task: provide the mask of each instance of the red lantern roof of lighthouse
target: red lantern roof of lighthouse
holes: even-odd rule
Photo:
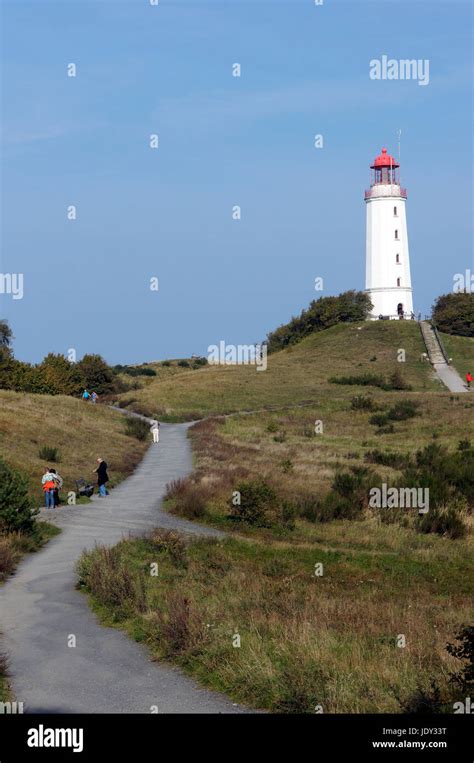
[[[399,164],[391,155],[387,154],[387,149],[382,147],[382,153],[375,158],[373,165],[371,165],[371,169],[376,169],[386,167],[398,168]]]

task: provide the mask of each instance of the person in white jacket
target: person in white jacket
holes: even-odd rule
[[[150,430],[152,434],[154,443],[158,443],[159,441],[159,433],[160,425],[158,421],[154,420],[151,425]]]

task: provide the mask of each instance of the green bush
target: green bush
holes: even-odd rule
[[[307,309],[302,311],[299,317],[294,317],[286,324],[281,326],[267,336],[267,345],[269,353],[285,348],[296,343],[313,332],[322,330],[340,323],[364,321],[372,308],[368,295],[364,292],[352,290],[336,296],[322,297],[312,302]]]
[[[387,385],[383,376],[379,374],[364,373],[364,374],[348,376],[331,377],[328,381],[331,383],[342,385],[372,386],[383,388]]]
[[[367,395],[357,395],[351,399],[351,410],[362,410],[373,411],[377,409],[377,407],[372,398]]]
[[[34,532],[35,526],[35,515],[39,512],[33,508],[32,501],[28,493],[28,482],[27,478],[8,465],[4,460],[0,458],[0,531],[8,533],[15,532],[30,534]]]
[[[56,447],[48,446],[42,446],[38,451],[38,457],[42,460],[47,462],[56,463],[60,463],[61,459],[59,451]]]
[[[391,467],[395,469],[404,469],[410,462],[410,458],[405,454],[396,452],[384,451],[374,449],[366,452],[364,456],[366,462]]]
[[[463,667],[459,672],[451,675],[451,682],[458,686],[467,696],[474,692],[474,626],[470,625],[462,628],[455,638],[458,644],[449,643],[446,648],[449,654],[463,662]]]
[[[419,415],[419,403],[415,401],[405,400],[401,400],[389,409],[387,413],[387,419],[394,421],[404,421]]]
[[[177,364],[179,367],[190,368],[190,364],[189,361],[185,360],[179,360]]]
[[[141,441],[146,440],[150,435],[149,424],[145,421],[141,419],[133,417],[134,418],[128,418],[125,423],[125,432],[128,436],[132,436]]]
[[[376,374],[366,373],[358,375],[331,377],[328,379],[329,383],[344,385],[367,386],[372,386],[385,390],[383,391],[410,390],[411,388],[404,380],[398,369],[389,376],[388,381],[382,374]]]
[[[431,507],[427,513],[417,517],[416,528],[420,533],[435,533],[453,539],[463,538],[467,533],[467,526],[465,520],[466,510],[466,502],[462,499],[453,498],[448,505]]]
[[[433,319],[439,331],[451,334],[470,337],[474,337],[474,299],[472,293],[462,292],[444,294],[438,297],[433,307]]]
[[[234,520],[257,526],[264,526],[268,524],[268,511],[275,507],[277,498],[276,494],[272,487],[264,481],[257,479],[257,480],[242,482],[236,487],[230,506],[230,517]],[[240,502],[236,506],[235,501],[235,494]]]

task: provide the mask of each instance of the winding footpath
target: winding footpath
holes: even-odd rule
[[[160,527],[209,536],[221,535],[216,531],[167,514],[160,508],[166,485],[170,480],[186,476],[192,469],[191,447],[187,437],[188,424],[171,425],[163,424],[160,431],[160,444],[151,445],[135,472],[104,499],[97,498],[90,504],[63,508],[55,521],[63,531],[40,551],[24,560],[13,577],[0,590],[0,606],[1,650],[7,653],[12,687],[16,700],[24,703],[25,713],[149,713],[155,705],[160,713],[239,713],[245,710],[224,696],[202,688],[174,667],[152,661],[145,647],[131,640],[124,632],[101,626],[88,605],[88,598],[76,589],[75,564],[83,550],[93,548],[96,543],[111,545],[130,535],[140,535],[156,527]],[[67,646],[70,635],[75,635],[76,647]]]

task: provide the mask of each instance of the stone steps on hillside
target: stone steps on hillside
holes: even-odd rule
[[[423,337],[428,354],[429,359],[432,365],[443,364],[447,364],[442,350],[434,330],[430,323],[427,321],[421,321],[420,326]]]

